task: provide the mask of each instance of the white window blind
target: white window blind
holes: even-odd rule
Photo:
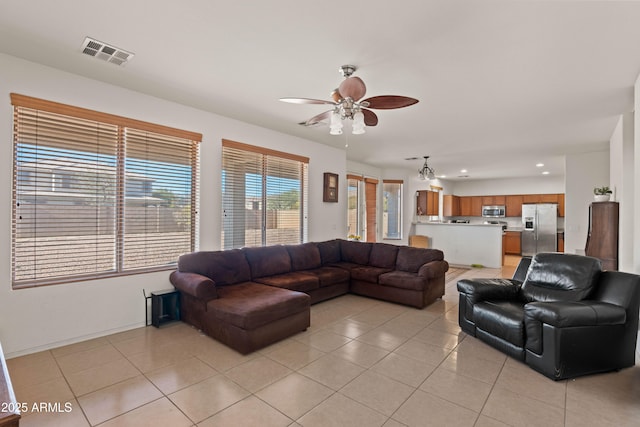
[[[362,237],[362,222],[360,219],[362,216],[360,191],[360,183],[363,182],[363,177],[355,175],[347,174],[347,181],[348,204],[347,215],[347,222],[348,226],[347,237],[352,237],[356,236],[360,238]]]
[[[383,180],[383,239],[402,239],[402,200],[403,180]]]
[[[179,136],[157,132],[165,127],[12,94],[14,109],[14,154],[12,252],[12,281],[14,287],[32,286],[82,280],[136,272],[170,268],[181,253],[194,250],[195,230],[198,138],[183,138],[191,134],[176,130]]]
[[[307,240],[307,228],[308,158],[225,140],[223,144],[223,168],[222,172],[223,192],[222,212],[223,216],[222,245],[223,249],[280,244],[300,243]]]

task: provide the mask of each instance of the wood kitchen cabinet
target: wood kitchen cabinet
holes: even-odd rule
[[[520,217],[522,214],[523,195],[507,195],[506,198],[506,204],[505,202],[506,210],[506,217]]]
[[[460,203],[460,197],[453,195],[443,195],[443,216],[447,217],[448,216],[461,216]]]
[[[460,210],[460,216],[472,216],[472,208],[471,199],[473,199],[469,196],[463,196],[459,198]]]
[[[460,216],[482,216],[482,196],[461,196],[460,199]]]
[[[565,215],[565,195],[563,194],[557,194],[558,212],[558,216],[560,217],[564,217]]]
[[[424,190],[417,191],[416,215],[422,215],[435,216],[439,215],[439,193],[434,191]]]
[[[557,233],[557,252],[563,253],[564,251],[564,232],[561,232]]]
[[[482,196],[472,196],[471,199],[471,209],[472,213],[471,216],[482,216]]]
[[[503,242],[504,242],[504,253],[509,254],[517,255],[521,255],[521,232],[511,231],[506,231]]]
[[[501,206],[505,205],[506,201],[506,197],[502,195],[495,195],[493,196],[482,196],[482,205],[485,206]]]
[[[541,199],[540,194],[526,194],[522,196],[523,198],[523,203],[533,203],[531,204],[541,203]]]
[[[448,214],[448,200],[444,199],[445,216],[482,216],[482,206],[500,206],[504,205],[506,208],[505,217],[520,217],[522,214],[522,204],[555,203],[558,205],[558,217],[565,217],[565,195],[561,193],[555,194],[550,194],[501,195],[487,196],[462,196],[448,195],[443,197],[451,199],[451,208],[456,210],[459,203],[459,211],[453,210],[454,213]],[[453,202],[453,197],[457,197],[457,201]]]

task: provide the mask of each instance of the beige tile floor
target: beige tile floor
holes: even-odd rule
[[[457,325],[457,303],[456,278],[447,283],[445,298],[422,310],[349,295],[312,306],[311,329],[245,357],[205,336],[186,324],[176,323],[157,329],[151,326],[8,360],[8,366],[19,402],[60,404],[61,411],[25,412],[20,426],[154,426],[186,427],[235,426],[527,426],[640,426],[640,365],[614,373],[586,377],[556,383],[461,332]],[[513,273],[514,262],[501,269],[473,269],[459,277],[508,277]]]

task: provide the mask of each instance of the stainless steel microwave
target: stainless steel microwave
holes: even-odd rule
[[[505,217],[505,215],[506,211],[505,206],[482,206],[482,216],[485,217]]]

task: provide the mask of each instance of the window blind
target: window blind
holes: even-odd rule
[[[383,180],[383,239],[402,239],[402,202],[403,180]]]
[[[190,134],[180,131],[178,136],[131,128],[116,122],[118,117],[12,94],[14,109],[14,150],[12,252],[12,281],[14,287],[35,286],[167,268],[175,264],[178,254],[194,250],[197,184],[198,140],[183,137]],[[162,126],[149,124],[148,129],[163,130]],[[135,124],[139,122],[129,120],[126,124]]]
[[[307,226],[308,158],[225,140],[222,149],[223,168],[222,173],[223,191],[222,216],[223,214],[222,247],[226,249],[253,246],[300,243],[307,240]]]

